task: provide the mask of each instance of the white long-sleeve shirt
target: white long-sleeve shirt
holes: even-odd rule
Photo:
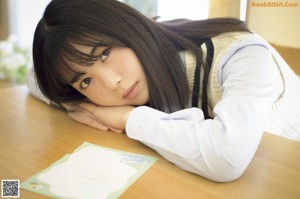
[[[239,49],[229,58],[227,62],[218,69],[218,81],[222,91],[222,100],[213,108],[214,118],[205,120],[202,110],[198,108],[192,108],[183,110],[169,114],[144,106],[136,108],[130,115],[126,127],[126,131],[128,136],[133,139],[139,140],[155,150],[165,158],[186,170],[195,173],[212,180],[221,182],[234,180],[240,176],[244,171],[253,157],[268,122],[268,118],[272,113],[272,109],[273,103],[282,91],[281,78],[280,74],[270,52],[266,47],[259,45],[250,45]]]

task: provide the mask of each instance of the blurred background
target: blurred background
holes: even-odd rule
[[[238,18],[247,22],[250,29],[259,34],[265,39],[272,44],[285,59],[296,73],[300,74],[300,28],[299,24],[300,14],[300,0],[218,0],[118,0],[133,7],[148,17],[159,17],[158,21],[168,20],[178,18],[186,18],[194,20],[221,17],[229,17]],[[24,78],[27,71],[31,64],[31,48],[34,31],[37,24],[50,0],[0,0],[0,88],[23,84],[25,80]]]

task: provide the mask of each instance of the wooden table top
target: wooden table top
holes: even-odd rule
[[[175,199],[206,198],[239,198],[248,199],[287,198],[300,198],[300,143],[270,134],[265,133],[258,149],[252,161],[246,171],[238,180],[228,183],[215,183],[193,174],[187,172],[177,167],[163,158],[150,148],[137,141],[130,139],[124,134],[101,131],[78,123],[69,118],[66,113],[52,106],[47,105],[31,96],[25,86],[17,86],[19,87],[0,89],[0,179],[18,179],[23,182],[33,175],[48,167],[65,155],[70,153],[84,142],[89,142],[101,146],[130,152],[159,157],[159,160],[122,194],[120,198],[126,199],[155,198],[159,199],[170,198]],[[39,199],[50,198],[32,192],[21,190],[21,198]]]

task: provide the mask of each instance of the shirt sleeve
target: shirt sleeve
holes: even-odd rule
[[[129,137],[140,141],[157,151],[165,158],[183,169],[197,174],[214,181],[223,182],[231,181],[238,178],[244,172],[254,155],[262,136],[267,119],[271,111],[272,103],[274,96],[274,87],[276,84],[276,67],[271,55],[265,47],[256,45],[250,45],[242,48],[235,52],[229,60],[220,68],[219,79],[223,94],[222,99],[213,109],[215,116],[214,118],[205,120],[202,110],[198,108],[191,108],[168,114],[145,106],[137,107],[130,115],[126,125],[126,132]]]
[[[33,67],[31,67],[27,75],[26,80],[26,84],[28,89],[31,94],[32,95],[38,99],[48,104],[50,104],[50,100],[43,95],[39,87],[37,82],[35,73],[34,72]]]

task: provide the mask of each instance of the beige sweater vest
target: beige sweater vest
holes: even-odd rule
[[[277,98],[274,100],[273,107],[266,129],[266,131],[292,139],[300,140],[300,80],[272,46],[271,46],[260,37],[253,33],[246,33],[233,32],[229,33],[225,33],[211,39],[214,46],[214,56],[209,77],[208,88],[208,103],[210,116],[214,117],[213,110],[215,106],[222,98],[222,91],[218,81],[218,74],[219,70],[230,58],[237,50],[248,45],[261,45],[265,47],[270,51],[277,66],[280,77],[279,86],[280,84],[280,91],[277,95]],[[187,75],[189,87],[193,88],[195,65],[196,67],[196,61],[194,55],[188,51],[185,54],[185,60],[187,71]],[[206,56],[206,48],[204,44],[200,47],[203,49],[204,59]],[[201,99],[202,93],[200,90],[200,97],[198,107],[201,108]],[[200,85],[202,85],[203,73],[202,68],[201,71]]]
[[[236,44],[252,36],[254,34],[248,33],[226,33],[219,36],[212,38],[212,40],[214,47],[214,56],[209,77],[208,90],[208,103],[210,115],[213,116],[212,111],[216,104],[221,100],[222,96],[222,91],[219,84],[217,76],[218,74],[218,70],[220,66],[224,61],[225,54],[229,52],[230,53],[229,49],[239,45]],[[193,54],[189,51],[185,53],[185,59],[187,70],[187,75],[189,83],[189,88],[193,88],[194,77],[194,73],[196,65],[196,60]],[[206,58],[206,47],[204,43],[201,47],[203,51],[203,57]],[[203,70],[201,66],[201,72],[200,85],[202,85],[203,75]],[[201,108],[201,98],[200,96],[198,107]],[[202,96],[202,89],[199,94]],[[190,89],[190,93],[192,92]]]

